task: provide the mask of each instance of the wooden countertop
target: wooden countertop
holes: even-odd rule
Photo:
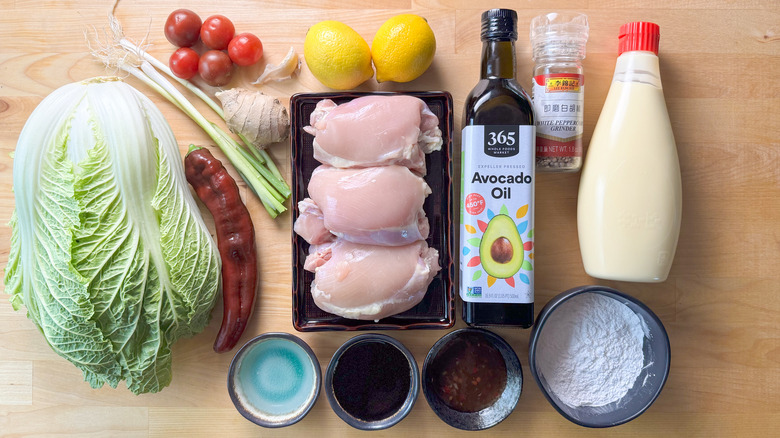
[[[561,0],[554,2],[433,0],[161,1],[120,1],[115,11],[128,36],[154,44],[149,51],[164,62],[172,51],[161,30],[168,12],[185,5],[204,17],[218,12],[232,18],[238,30],[257,33],[265,45],[265,61],[240,73],[234,83],[245,86],[259,74],[265,62],[278,62],[292,45],[301,53],[307,27],[327,18],[348,23],[369,41],[385,19],[408,10],[426,17],[436,33],[438,48],[432,68],[419,79],[409,84],[367,82],[359,90],[448,90],[454,97],[458,133],[465,96],[477,80],[479,60],[479,14],[490,7],[519,7],[518,76],[525,87],[530,85],[531,63],[527,29],[532,17],[555,9],[587,12],[591,28],[585,71],[587,78],[585,137],[587,145],[608,89],[615,62],[618,26],[627,21],[646,20],[661,24],[661,75],[681,162],[684,196],[683,223],[676,257],[669,280],[661,284],[605,282],[588,277],[582,268],[576,232],[575,209],[579,175],[539,175],[537,185],[536,295],[538,308],[562,290],[584,284],[603,284],[621,289],[647,303],[663,320],[672,341],[672,370],[665,389],[650,410],[629,424],[608,430],[586,430],[566,421],[544,400],[527,367],[528,330],[496,330],[512,344],[523,364],[526,381],[520,402],[511,417],[486,433],[529,436],[586,435],[639,436],[768,436],[780,429],[780,225],[780,7],[774,0],[725,1]],[[234,436],[262,434],[272,436],[338,436],[358,434],[333,413],[323,395],[305,420],[287,429],[264,430],[243,419],[232,406],[224,385],[231,354],[215,355],[211,347],[222,314],[219,305],[206,332],[174,345],[173,384],[159,394],[134,396],[124,388],[93,390],[82,380],[81,372],[53,352],[23,311],[13,312],[6,294],[0,294],[0,436]],[[88,55],[83,32],[105,27],[112,2],[75,0],[60,1],[0,0],[0,222],[7,223],[13,208],[11,153],[26,119],[43,97],[64,84],[108,73]],[[243,339],[269,331],[294,332],[291,322],[290,213],[272,221],[252,195],[245,196],[256,226],[263,284],[254,317]],[[459,433],[438,420],[421,395],[409,417],[380,435],[412,436]],[[195,123],[132,77],[127,81],[152,99],[167,117],[183,150],[190,143],[211,144]],[[298,334],[314,349],[324,369],[335,349],[355,333],[330,332]],[[305,68],[297,79],[261,88],[286,102],[294,92],[327,91]],[[443,331],[390,332],[407,345],[420,363]],[[275,146],[272,152],[289,176],[289,142]],[[0,226],[0,265],[4,266],[8,257],[10,228]]]

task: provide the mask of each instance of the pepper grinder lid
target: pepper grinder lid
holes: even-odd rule
[[[660,30],[659,25],[651,22],[632,22],[624,24],[620,27],[619,38],[618,56],[627,51],[650,51],[657,55],[659,46],[660,34]]]

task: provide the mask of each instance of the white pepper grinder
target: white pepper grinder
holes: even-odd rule
[[[676,146],[664,98],[660,75],[658,53],[660,34],[658,24],[645,22],[631,22],[620,27],[618,58],[610,89],[590,142],[580,182],[577,210],[578,235],[584,267],[589,275],[603,279],[642,282],[661,282],[666,280],[673,261],[679,234],[682,208],[681,177]]]

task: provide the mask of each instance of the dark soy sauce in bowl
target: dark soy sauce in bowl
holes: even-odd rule
[[[351,426],[361,430],[379,430],[388,428],[396,424],[408,415],[416,400],[419,390],[419,371],[413,355],[402,343],[391,337],[380,334],[363,334],[354,337],[343,344],[334,354],[327,368],[325,380],[325,391],[331,408],[341,419]]]
[[[334,394],[338,402],[346,412],[363,421],[375,421],[384,419],[392,415],[402,407],[409,393],[411,373],[408,361],[404,354],[393,345],[382,342],[363,342],[349,347],[339,359],[333,377]]]

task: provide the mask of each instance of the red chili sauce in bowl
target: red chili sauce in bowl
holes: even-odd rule
[[[467,334],[452,341],[437,357],[432,365],[432,372],[430,377],[434,393],[449,407],[460,412],[477,412],[490,406],[497,401],[503,392],[507,382],[507,369],[502,354],[482,336],[478,334]]]

